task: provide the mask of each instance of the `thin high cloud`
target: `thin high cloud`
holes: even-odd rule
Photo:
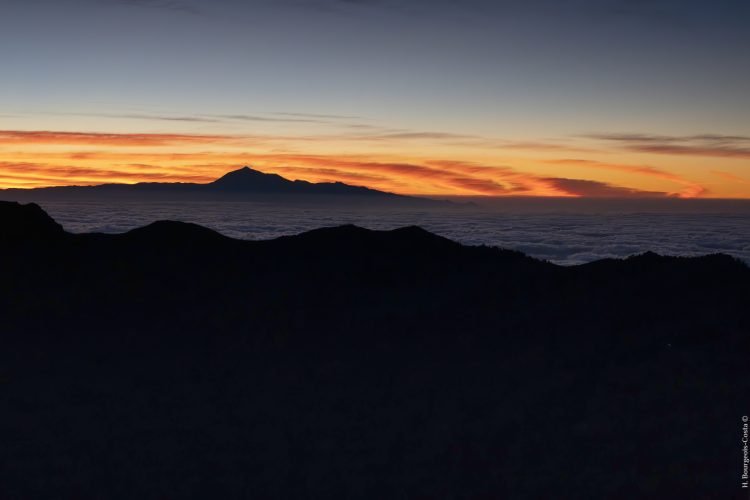
[[[37,131],[0,130],[0,144],[55,144],[131,146],[163,146],[183,144],[235,144],[286,143],[363,142],[378,142],[389,143],[425,141],[466,148],[501,149],[517,149],[535,152],[564,151],[573,153],[590,152],[591,150],[554,144],[534,143],[523,143],[489,140],[480,136],[442,132],[393,130],[387,130],[383,132],[319,134],[320,135],[198,134],[120,133]],[[218,115],[205,119],[188,116],[164,116],[131,114],[123,115],[110,114],[105,116],[150,119],[160,119],[169,121],[204,122],[222,121],[228,119],[264,122],[316,122],[316,119],[297,119],[269,118],[251,115]]]
[[[363,123],[351,123],[344,121],[357,116],[285,112],[274,112],[267,116],[260,114],[182,114],[130,113],[85,113],[44,111],[42,115],[100,117],[118,119],[195,123],[231,123],[242,122],[325,125],[359,131],[322,134],[270,135],[259,134],[226,136],[218,135],[211,136],[218,140],[222,137],[231,140],[251,139],[255,141],[276,142],[344,141],[355,142],[408,142],[429,141],[443,145],[468,148],[521,150],[541,153],[550,152],[589,153],[602,151],[552,142],[515,141],[478,135],[440,131],[392,128]],[[76,134],[100,137],[106,135],[111,137],[115,135],[121,136],[122,142],[128,142],[128,136],[140,136],[144,141],[148,135],[156,141],[158,135],[166,137],[171,134],[107,134],[80,132],[64,132],[71,137]],[[25,134],[39,134],[39,142],[43,134],[57,134],[53,131],[18,131],[18,136]],[[191,134],[181,134],[186,143]],[[197,134],[197,138],[209,136]],[[5,139],[0,136],[0,144]],[[174,139],[179,135],[172,134]],[[0,131],[10,133],[15,131]]]
[[[272,112],[273,115],[285,116],[306,118],[321,119],[343,120],[348,119],[354,119],[358,120],[363,118],[359,116],[353,115],[322,114],[314,113],[288,112]]]
[[[221,121],[220,120],[211,118],[196,116],[178,116],[156,115],[132,114],[122,114],[118,115],[114,114],[103,114],[98,116],[118,118],[138,119],[145,120],[175,121],[180,122],[216,123]]]
[[[129,119],[155,121],[184,122],[197,123],[218,123],[224,121],[219,119],[203,116],[177,115],[166,115],[134,113],[46,113],[51,114],[67,116],[79,116],[98,117],[122,119]]]
[[[114,3],[127,6],[150,8],[172,11],[192,15],[202,15],[203,12],[190,2],[183,0],[114,0]]]
[[[610,142],[625,150],[644,153],[671,155],[714,157],[745,159],[750,158],[750,137],[739,135],[706,134],[686,136],[672,136],[641,134],[589,134],[583,137]]]
[[[346,123],[345,120],[362,120],[363,118],[353,115],[318,114],[314,113],[281,112],[259,113],[191,114],[147,113],[90,113],[45,111],[40,114],[56,116],[79,116],[151,121],[214,123],[252,122],[314,124],[321,125],[331,125],[342,127],[383,129],[372,125],[357,123]]]
[[[382,139],[386,140],[391,139],[401,140],[417,139],[417,140],[426,139],[442,140],[449,139],[474,139],[479,138],[476,136],[450,133],[436,132],[398,132],[394,133],[390,133],[371,137],[373,139]]]
[[[237,114],[225,114],[221,115],[209,115],[219,119],[240,121],[259,122],[299,123],[308,123],[323,124],[330,122],[327,120],[316,118],[306,118],[300,117],[292,118],[270,117],[257,115]]]
[[[560,152],[583,153],[601,153],[601,150],[551,142],[519,141],[500,141],[491,145],[491,147],[499,149],[511,149],[541,152]]]
[[[318,124],[333,123],[330,118],[325,120],[321,117],[289,115],[291,116],[267,116],[244,114],[220,114],[186,115],[157,114],[147,113],[77,113],[45,112],[44,115],[65,116],[75,116],[100,117],[122,119],[131,119],[153,121],[185,122],[208,123],[227,123],[236,121],[259,122],[300,123],[311,123]]]
[[[36,131],[0,130],[0,145],[45,144],[68,145],[93,145],[122,146],[165,146],[181,144],[206,144],[229,141],[236,138],[235,136],[217,135],[169,134],[107,133],[77,132]]]
[[[602,153],[601,150],[550,141],[519,141],[500,138],[494,138],[473,134],[466,134],[449,132],[424,130],[420,131],[400,129],[381,129],[377,132],[345,135],[340,138],[345,139],[367,141],[431,141],[447,145],[496,150],[517,150],[543,153],[550,152],[593,153]],[[373,130],[379,128],[368,125],[349,125],[352,127]]]

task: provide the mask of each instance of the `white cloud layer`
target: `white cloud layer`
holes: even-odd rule
[[[423,210],[383,209],[373,210],[357,209],[278,207],[249,203],[124,203],[112,204],[88,203],[46,203],[42,206],[69,231],[117,233],[164,219],[194,222],[211,228],[231,237],[247,239],[266,239],[298,233],[316,228],[350,223],[373,229],[390,229],[415,224],[433,232],[463,243],[475,245],[484,244],[519,250],[531,256],[566,265],[573,265],[605,258],[619,258],[651,250],[660,254],[693,256],[719,252],[730,254],[750,263],[750,214],[746,208],[712,213],[628,212],[563,213],[511,212],[494,209],[455,209]]]

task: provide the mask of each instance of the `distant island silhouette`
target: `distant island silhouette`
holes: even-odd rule
[[[0,199],[16,201],[137,200],[171,200],[192,201],[251,200],[290,203],[339,203],[431,206],[449,204],[450,202],[397,194],[338,182],[313,183],[301,180],[289,180],[276,174],[264,173],[246,166],[230,172],[210,183],[144,182],[133,184],[105,184],[86,186],[62,186],[24,189],[14,188],[0,190]]]
[[[413,226],[378,232],[354,226],[331,227],[265,241],[235,240],[194,224],[163,220],[122,234],[69,234],[37,205],[0,202],[0,389],[3,399],[0,456],[0,485],[7,498],[669,498],[734,498],[741,470],[741,416],[747,414],[750,389],[750,267],[724,254],[690,258],[644,254],[565,268],[495,247],[465,246]],[[256,174],[240,171],[221,183],[239,185]]]

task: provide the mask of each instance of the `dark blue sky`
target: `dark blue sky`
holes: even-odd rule
[[[666,132],[689,128],[685,120],[711,120],[727,127],[741,127],[749,109],[747,88],[750,81],[750,1],[582,0],[488,1],[296,0],[209,0],[5,0],[0,26],[0,56],[4,66],[2,105],[5,110],[96,108],[98,103],[161,107],[183,111],[281,110],[391,117],[418,126],[439,118],[448,127],[472,127],[478,132],[511,120],[523,128],[530,126],[561,130],[574,116],[580,127],[604,128],[653,126]]]

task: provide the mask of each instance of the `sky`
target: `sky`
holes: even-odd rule
[[[407,194],[750,198],[750,2],[743,0],[244,0],[2,0],[0,27],[0,188],[117,182],[207,182],[244,165],[298,180],[343,182]]]

